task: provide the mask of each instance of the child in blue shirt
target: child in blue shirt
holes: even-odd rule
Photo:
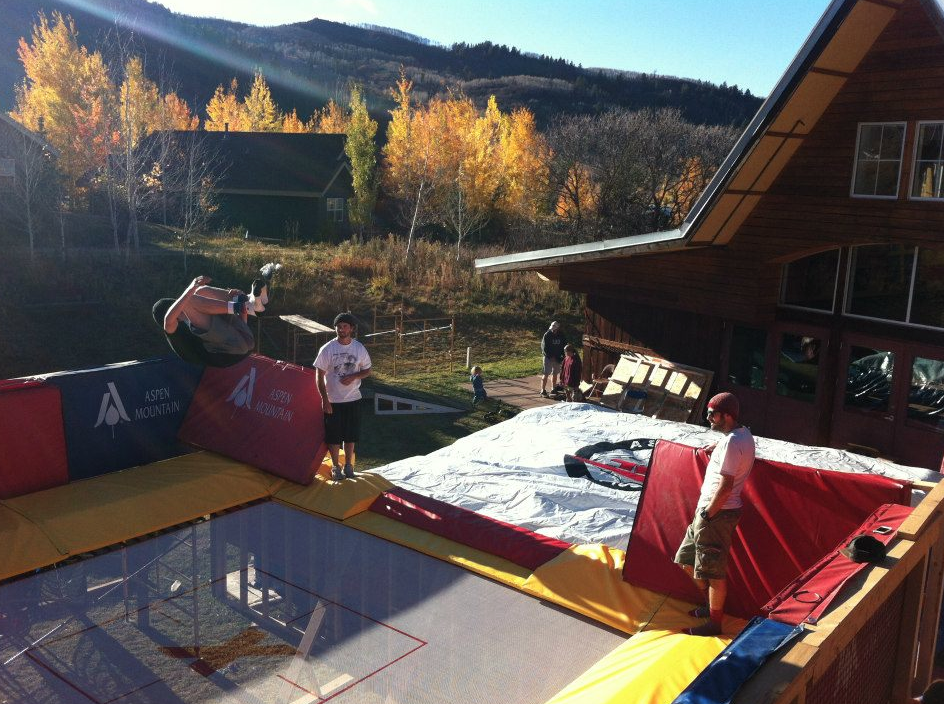
[[[479,366],[472,366],[470,380],[472,386],[474,397],[473,395],[472,405],[474,406],[487,398],[487,393],[484,387],[484,381],[482,375],[482,368]]]

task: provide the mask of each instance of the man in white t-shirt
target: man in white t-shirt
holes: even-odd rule
[[[711,456],[702,486],[694,517],[677,552],[675,560],[705,593],[707,605],[694,609],[690,615],[709,619],[706,623],[688,631],[692,635],[713,636],[722,633],[723,608],[727,592],[726,574],[728,554],[742,505],[741,492],[753,466],[755,454],[754,440],[749,430],[738,423],[739,401],[733,394],[723,392],[712,397],[708,404],[707,417],[712,429],[723,433],[725,437],[714,446],[707,448]]]
[[[338,314],[333,322],[337,337],[321,347],[314,363],[318,388],[322,398],[325,417],[325,441],[332,459],[332,479],[354,478],[353,468],[355,444],[359,439],[360,423],[360,381],[371,373],[371,360],[364,346],[352,336],[356,333],[356,320],[350,312]],[[345,462],[342,474],[339,457],[339,452],[343,443]]]

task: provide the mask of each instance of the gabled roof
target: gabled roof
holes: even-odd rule
[[[266,132],[200,132],[206,150],[219,153],[227,167],[226,173],[217,186],[217,191],[235,193],[253,193],[264,192],[270,195],[305,196],[322,196],[342,171],[350,167],[344,151],[345,134],[282,133]],[[182,136],[189,133],[176,132]]]
[[[727,244],[780,173],[898,10],[907,0],[833,0],[770,95],[760,108],[693,207],[678,230],[640,235],[582,245],[527,252],[477,260],[476,267],[485,272],[538,269],[572,263],[624,257],[648,252]],[[944,36],[944,0],[918,0],[925,8],[940,33]]]
[[[24,135],[45,149],[55,157],[59,158],[59,151],[48,142],[42,135],[27,128],[12,118],[7,113],[0,111],[0,123],[5,124],[17,132]]]

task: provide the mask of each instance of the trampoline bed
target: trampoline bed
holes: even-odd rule
[[[270,501],[234,510],[200,523],[0,586],[0,604],[6,619],[0,645],[0,701],[56,703],[257,702],[295,704],[326,701],[396,703],[543,702],[626,640],[622,634],[458,567],[332,521]]]

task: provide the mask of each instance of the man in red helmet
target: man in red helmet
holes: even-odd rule
[[[705,593],[707,606],[701,606],[693,610],[689,615],[708,619],[707,623],[687,631],[692,635],[713,636],[722,633],[723,608],[727,592],[726,570],[731,539],[739,518],[742,504],[741,491],[753,465],[755,453],[754,440],[749,430],[738,423],[739,401],[732,393],[723,392],[714,396],[708,403],[707,418],[712,430],[722,432],[725,436],[709,451],[711,455],[702,486],[694,517],[677,552],[675,560]]]

